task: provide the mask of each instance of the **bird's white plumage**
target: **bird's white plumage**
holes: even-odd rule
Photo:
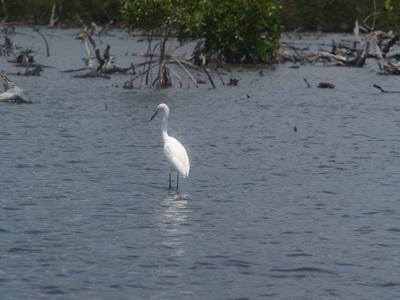
[[[182,144],[177,140],[175,138],[168,135],[168,121],[170,113],[170,109],[166,104],[162,103],[163,104],[158,105],[155,113],[150,120],[151,121],[162,109],[165,113],[162,126],[162,134],[164,142],[164,152],[167,158],[170,167],[170,171],[174,170],[178,171],[177,188],[178,188],[179,173],[185,178],[189,175],[190,167],[189,157],[188,156],[186,150]],[[171,175],[170,177],[170,188],[171,186]]]
[[[190,167],[189,159],[186,151],[182,144],[173,137],[168,136],[164,141],[164,152],[166,156],[169,163],[170,167],[176,169],[185,179],[189,175]]]

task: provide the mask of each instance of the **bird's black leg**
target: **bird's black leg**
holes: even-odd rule
[[[176,189],[178,192],[179,180],[179,172],[176,173],[178,173],[177,176],[177,184]]]
[[[171,190],[171,171],[170,169],[169,176],[169,190]]]

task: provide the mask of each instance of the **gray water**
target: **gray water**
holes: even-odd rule
[[[394,299],[400,295],[399,271],[400,223],[399,211],[400,105],[399,94],[382,94],[371,85],[377,84],[389,90],[399,90],[397,77],[376,76],[376,64],[372,59],[363,69],[305,66],[293,70],[289,64],[262,69],[264,76],[259,76],[259,69],[233,69],[235,77],[242,78],[237,87],[223,86],[215,76],[217,89],[210,89],[210,84],[195,88],[181,70],[177,72],[185,79],[182,89],[176,81],[173,87],[161,91],[144,85],[140,89],[126,90],[121,88],[128,76],[116,75],[109,79],[77,79],[61,70],[83,67],[84,45],[73,37],[79,30],[62,31],[42,29],[50,44],[51,56],[47,58],[43,41],[38,34],[25,28],[24,33],[10,36],[16,44],[26,48],[40,49],[36,61],[51,66],[38,77],[11,76],[17,84],[29,92],[34,105],[0,104],[0,153],[1,161],[0,188],[0,299]],[[191,176],[180,181],[180,192],[168,191],[168,167],[162,151],[161,118],[148,121],[160,102],[166,102],[171,108],[169,133],[185,145],[191,161]],[[120,33],[113,36],[101,36],[103,43],[109,43],[119,66],[144,60],[131,54],[146,51],[147,44]],[[0,57],[0,67],[10,73],[21,71],[8,62],[6,57]],[[335,83],[335,89],[319,89],[315,86],[322,81]],[[304,77],[314,86],[308,89]]]

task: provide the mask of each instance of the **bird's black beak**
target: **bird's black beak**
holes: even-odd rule
[[[151,117],[149,121],[153,121],[151,120],[158,114],[159,110],[157,109],[153,116]]]

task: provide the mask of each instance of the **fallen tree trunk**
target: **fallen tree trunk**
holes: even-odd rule
[[[0,70],[0,76],[2,79],[5,91],[4,93],[0,94],[0,102],[5,102],[26,103],[32,103],[32,102],[28,94],[22,89],[15,85],[13,81],[9,78],[6,72],[2,70]]]
[[[378,63],[380,70],[378,73],[380,75],[400,75],[400,66],[397,62],[397,64],[386,61],[382,66],[380,63]]]
[[[330,65],[340,66],[353,67],[363,67],[366,61],[367,56],[368,52],[369,44],[367,43],[364,47],[359,53],[356,58],[351,60],[347,57],[346,56],[333,54],[329,52],[325,51],[320,51],[310,55],[315,57],[312,63],[313,65],[318,61],[322,59],[323,61],[327,61]]]

